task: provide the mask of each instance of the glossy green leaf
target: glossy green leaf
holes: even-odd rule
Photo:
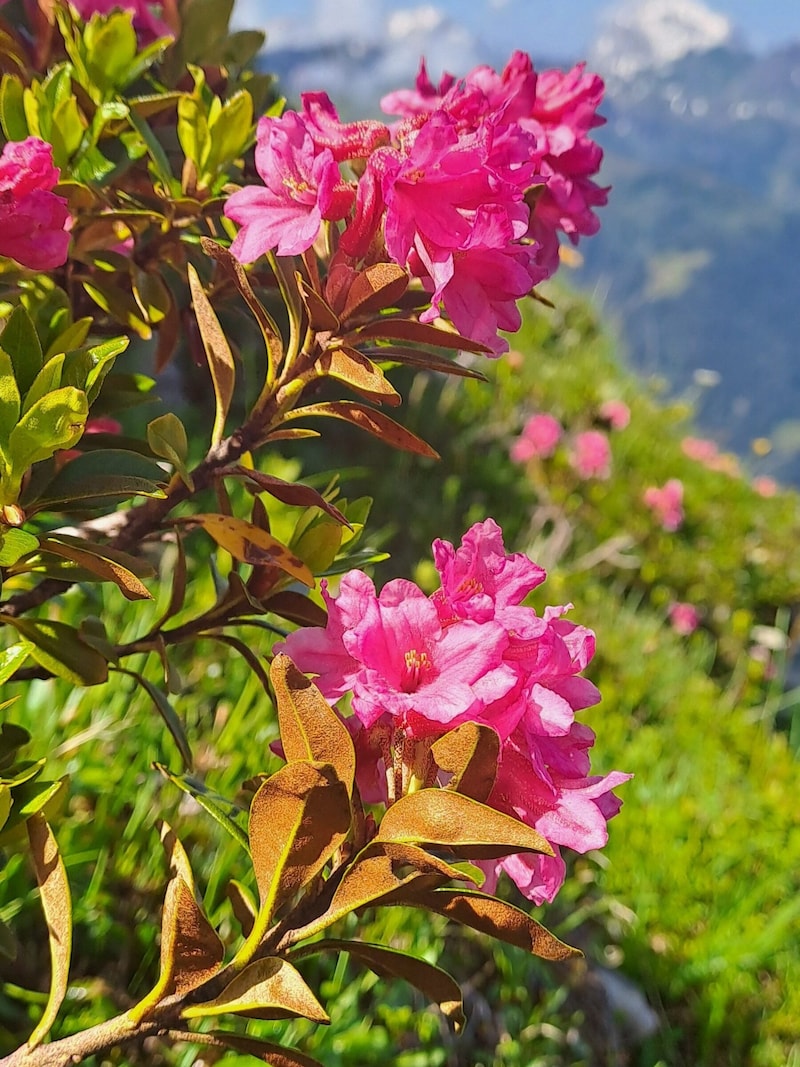
[[[147,427],[147,439],[153,453],[170,461],[190,491],[194,491],[194,483],[186,465],[188,456],[188,440],[184,425],[175,414],[168,412],[149,423]]]
[[[22,413],[27,412],[36,403],[48,394],[58,390],[62,384],[62,377],[65,360],[65,353],[59,353],[46,361],[32,383],[25,396],[22,407]]]
[[[75,445],[82,435],[88,413],[88,403],[85,393],[73,387],[63,387],[38,399],[20,419],[9,438],[9,454],[15,470],[20,476],[33,463],[48,458],[58,449],[68,449]]]
[[[192,765],[192,756],[183,724],[165,694],[163,693],[139,673],[135,671],[120,667],[113,667],[113,671],[133,677],[139,685],[149,696],[165,723],[177,746],[184,763],[187,768]]]
[[[42,367],[43,359],[42,348],[32,319],[25,307],[20,304],[14,310],[9,317],[0,338],[0,346],[10,356],[14,369],[14,373],[21,396],[26,393]]]
[[[165,474],[155,462],[136,453],[120,449],[102,449],[91,451],[76,457],[64,466],[47,485],[43,487],[35,501],[26,502],[28,513],[48,508],[71,505],[78,509],[105,506],[112,500],[122,501],[136,495],[160,497],[164,495],[158,484],[165,482]]]
[[[5,567],[11,566],[23,556],[36,550],[39,545],[38,538],[24,530],[16,528],[1,528],[0,533],[0,566]]]
[[[0,449],[7,454],[10,435],[18,423],[21,405],[20,392],[16,381],[14,367],[10,357],[0,347]]]
[[[29,648],[26,642],[18,642],[7,647],[0,652],[0,685],[5,682],[22,666],[29,656]],[[0,757],[3,751],[2,738],[0,738]],[[0,759],[0,767],[3,761]]]
[[[24,836],[24,824],[33,816],[40,812],[46,818],[57,811],[66,795],[67,779],[63,778],[57,781],[42,781],[41,779],[24,783],[13,790],[13,804],[5,825],[0,830],[0,849],[12,842],[18,842],[21,836]]]
[[[23,85],[21,81],[16,75],[4,74],[0,83],[0,123],[8,141],[23,141],[28,137],[30,132],[26,118],[23,103]]]
[[[128,77],[128,69],[137,55],[137,42],[130,12],[117,11],[107,16],[95,14],[89,21],[84,32],[85,51],[83,57],[87,72],[93,83],[105,94],[118,86],[126,84]]]
[[[108,666],[102,655],[83,641],[75,629],[63,623],[44,619],[18,618],[3,616],[3,620],[14,628],[29,644],[29,655],[48,671],[77,685],[95,685],[107,680]]]
[[[19,725],[7,721],[0,724],[0,769],[7,767],[15,760],[19,749],[27,745],[30,741],[30,733]],[[8,706],[10,702],[3,702],[0,706],[0,710]],[[16,645],[10,647],[15,649],[22,646]]]
[[[246,813],[235,804],[209,788],[198,779],[187,774],[175,774],[162,764],[155,764],[156,769],[183,792],[192,797],[245,851],[250,852],[247,833],[242,824],[246,819]]]
[[[232,96],[224,103],[218,116],[211,127],[209,149],[203,164],[204,168],[213,175],[222,167],[241,156],[245,150],[253,134],[253,102],[250,93],[245,90],[241,90]]]

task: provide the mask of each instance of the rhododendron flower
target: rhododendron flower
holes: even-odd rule
[[[682,482],[678,479],[669,479],[662,488],[654,487],[648,487],[643,494],[643,501],[652,511],[664,529],[671,532],[676,531],[682,525],[684,518],[683,504],[684,488]]]
[[[599,414],[600,418],[607,422],[612,429],[617,430],[623,430],[629,425],[630,419],[630,410],[628,406],[623,400],[613,399],[605,402],[599,407]]]
[[[688,636],[696,630],[700,621],[700,614],[697,608],[692,604],[683,602],[675,602],[668,608],[668,617],[675,632],[683,636]]]
[[[174,36],[171,28],[155,15],[155,9],[162,6],[143,0],[70,0],[71,5],[86,22],[95,14],[106,15],[117,9],[132,13],[133,25],[140,43],[146,45],[159,38]]]
[[[537,413],[530,417],[524,425],[520,436],[513,444],[510,451],[510,456],[515,462],[524,463],[533,458],[546,458],[553,455],[562,436],[563,430],[559,421],[553,416],[547,413]]]
[[[769,498],[773,497],[778,493],[779,487],[775,479],[765,475],[760,475],[752,479],[752,487],[756,493],[765,498]]]
[[[570,464],[580,477],[606,479],[610,476],[611,453],[609,441],[605,434],[599,431],[585,431],[575,437],[570,457]]]
[[[682,452],[690,458],[702,464],[712,471],[729,474],[732,478],[741,474],[737,458],[729,453],[721,453],[716,443],[710,440],[688,436],[681,441]]]
[[[6,256],[33,270],[49,270],[62,265],[67,259],[71,221],[66,200],[52,192],[61,172],[53,165],[52,146],[38,138],[30,137],[23,141],[6,143],[0,156],[0,255]]]
[[[606,823],[621,805],[611,791],[630,776],[615,771],[605,777],[591,776],[588,752],[594,741],[593,731],[575,721],[575,712],[597,703],[600,694],[589,680],[580,676],[594,654],[594,634],[564,617],[568,607],[548,607],[541,616],[521,601],[546,578],[543,570],[523,554],[507,554],[498,524],[489,519],[470,528],[458,548],[443,540],[433,543],[434,558],[442,587],[428,598],[412,582],[393,580],[378,594],[369,578],[356,570],[343,577],[337,597],[322,588],[328,609],[327,627],[295,631],[276,650],[284,650],[302,670],[316,675],[316,685],[331,703],[349,691],[353,717],[346,720],[355,744],[359,787],[371,802],[391,801],[386,782],[398,752],[433,738],[468,720],[494,728],[501,742],[497,778],[488,803],[537,829],[552,845],[556,856],[513,856],[485,865],[491,886],[504,869],[533,901],[551,900],[563,881],[565,868],[558,846],[584,851],[606,843]]]
[[[226,203],[225,214],[242,226],[230,250],[243,263],[253,262],[266,252],[275,249],[279,255],[301,254],[315,242],[323,219],[334,220],[344,218],[353,203],[353,190],[342,181],[339,168],[329,148],[318,148],[302,119],[295,112],[288,112],[279,119],[264,117],[258,122],[255,160],[257,169],[264,182],[264,187],[248,186],[232,194]]]

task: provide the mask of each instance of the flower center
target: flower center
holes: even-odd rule
[[[401,678],[401,689],[407,693],[415,692],[424,680],[424,676],[429,673],[433,666],[427,653],[413,649],[405,652],[404,657],[404,666]]]
[[[484,588],[482,583],[477,578],[471,577],[464,580],[458,585],[458,592],[471,596],[482,593]]]

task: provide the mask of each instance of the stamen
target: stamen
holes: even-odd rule
[[[421,683],[425,674],[432,669],[432,664],[426,652],[413,649],[405,652],[404,658],[405,664],[402,675],[401,688],[406,693],[415,692]]]

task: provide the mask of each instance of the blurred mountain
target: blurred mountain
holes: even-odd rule
[[[606,125],[595,132],[606,151],[602,180],[613,187],[599,236],[580,244],[583,262],[574,277],[612,317],[632,367],[665,378],[671,391],[697,401],[701,425],[724,445],[746,456],[754,438],[769,437],[774,448],[758,468],[800,485],[800,122],[800,42],[766,55],[750,51],[729,20],[694,0],[638,0],[614,11],[605,21],[589,61],[607,80]],[[432,74],[441,69],[464,71],[479,60],[501,68],[508,54],[494,54],[430,5],[396,14],[361,39],[330,32],[312,42],[286,40],[265,55],[265,65],[278,74],[290,99],[302,88],[326,88],[347,116],[378,114],[377,101],[387,90],[412,82],[417,56],[426,53]],[[537,67],[571,65],[539,56]]]

